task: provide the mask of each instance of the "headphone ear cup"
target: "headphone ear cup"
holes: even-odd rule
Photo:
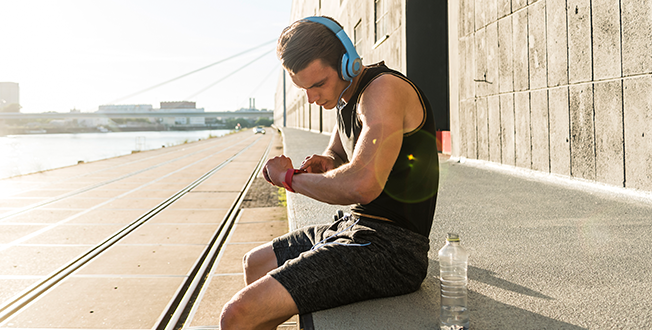
[[[343,55],[341,65],[342,63],[342,75],[343,79],[347,81],[351,81],[355,76],[359,75],[361,71],[362,65],[361,59],[358,57],[351,61],[348,56],[348,54]]]
[[[356,57],[350,65],[350,75],[354,77],[355,76],[359,75],[361,72],[362,66],[362,62],[360,57]]]
[[[348,54],[345,53],[342,57],[341,62],[341,74],[342,78],[346,81],[351,81],[352,77],[349,73],[349,61]]]

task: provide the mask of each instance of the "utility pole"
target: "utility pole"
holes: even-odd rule
[[[286,76],[284,68],[283,71],[283,114],[283,127],[286,127],[286,84]]]

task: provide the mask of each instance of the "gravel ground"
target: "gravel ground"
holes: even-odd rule
[[[287,207],[286,200],[285,190],[270,184],[259,174],[255,179],[247,194],[241,208],[273,207]],[[280,133],[271,128],[267,128],[269,134],[275,134],[272,148],[268,156],[270,158],[280,155],[283,153],[282,137]]]
[[[285,205],[285,190],[272,185],[267,182],[262,177],[257,177],[248,191],[241,208],[277,207]]]

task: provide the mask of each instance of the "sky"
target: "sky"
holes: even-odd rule
[[[255,98],[255,108],[273,109],[276,86],[281,67],[274,51],[276,39],[289,21],[292,0],[71,0],[0,0],[0,82],[14,82],[19,83],[21,112],[67,112],[74,108],[83,111],[96,111],[102,104],[150,104],[157,109],[162,101],[195,101],[198,108],[203,108],[207,111],[229,111],[249,107],[249,98]],[[261,45],[255,50],[136,96],[125,97]]]

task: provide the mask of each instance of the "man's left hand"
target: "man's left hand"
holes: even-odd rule
[[[275,157],[268,160],[263,169],[263,175],[266,180],[272,184],[276,186],[283,187],[282,183],[285,179],[285,175],[288,169],[294,169],[291,159],[283,155],[279,156]]]

